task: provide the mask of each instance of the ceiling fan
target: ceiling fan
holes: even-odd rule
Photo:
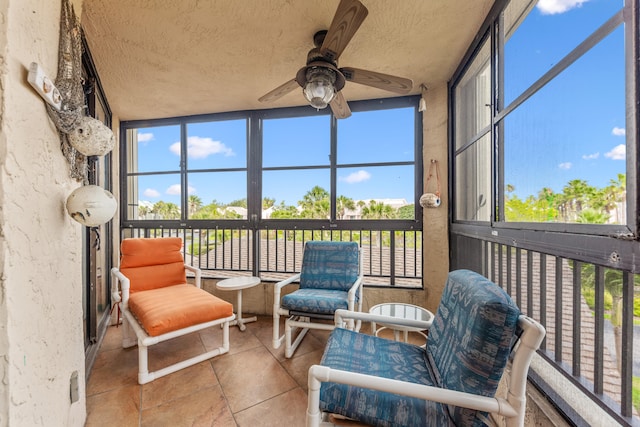
[[[315,47],[308,52],[306,66],[301,68],[294,78],[259,98],[260,102],[270,102],[276,100],[292,91],[298,87],[302,87],[303,94],[312,107],[320,109],[330,106],[334,115],[338,118],[346,118],[350,116],[351,112],[341,91],[347,81],[374,87],[400,94],[406,94],[412,89],[413,83],[410,79],[349,67],[338,68],[337,60],[363,22],[369,12],[359,0],[341,0],[329,29],[320,31],[315,34],[313,39]]]

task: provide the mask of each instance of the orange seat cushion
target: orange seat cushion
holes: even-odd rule
[[[197,287],[185,284],[138,292],[132,294],[128,302],[129,309],[150,336],[156,336],[195,325],[231,316],[233,312],[233,305]]]

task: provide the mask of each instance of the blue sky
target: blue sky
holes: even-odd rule
[[[505,122],[505,183],[514,185],[519,196],[536,195],[544,186],[560,192],[566,183],[574,179],[582,179],[597,187],[604,187],[620,173],[625,173],[625,107],[624,42],[623,25],[619,27],[510,115]],[[505,49],[505,102],[509,103],[623,7],[622,0],[541,0],[507,43]]]
[[[411,204],[414,192],[413,167],[404,165],[386,166],[364,166],[357,163],[405,162],[414,160],[414,108],[400,108],[391,110],[355,113],[348,119],[337,122],[339,145],[337,160],[339,164],[356,166],[339,168],[337,178],[338,194],[357,200],[389,198],[404,198]],[[263,146],[263,168],[299,166],[330,166],[330,120],[328,115],[306,117],[268,120],[264,121]],[[188,169],[193,170],[246,168],[247,160],[246,137],[246,122],[242,120],[189,124],[187,130]],[[138,172],[178,171],[180,157],[179,126],[138,129]],[[265,170],[263,176],[263,196],[275,199],[278,204],[296,205],[315,184],[330,190],[329,168],[299,170]],[[245,171],[223,171],[219,172],[195,172],[189,174],[189,194],[198,195],[205,205],[215,200],[224,204],[246,196],[246,176]],[[154,203],[159,200],[178,203],[180,192],[179,173],[139,177],[140,199]]]
[[[535,195],[544,186],[558,192],[571,179],[584,179],[591,185],[602,187],[625,171],[624,32],[621,26],[505,119],[505,183],[514,185],[519,196]],[[622,7],[622,0],[542,0],[522,23],[505,47],[505,104],[511,102]],[[408,108],[389,111],[354,113],[350,118],[338,121],[338,164],[413,161],[413,110]],[[329,164],[329,116],[267,120],[264,126],[263,167],[310,166],[325,166]],[[247,163],[245,120],[192,124],[188,126],[188,169],[246,168]],[[338,169],[338,194],[357,200],[400,198],[412,202],[414,186],[411,166],[357,166]],[[138,131],[139,172],[179,171],[180,151],[180,126],[142,129]],[[329,169],[289,171],[265,171],[263,175],[263,196],[294,206],[314,184],[330,190]],[[246,197],[247,177],[245,171],[213,173],[190,173],[188,194],[198,195],[206,205],[214,200],[223,203]],[[139,177],[139,199],[153,203],[161,199],[179,204],[180,184],[178,173]]]

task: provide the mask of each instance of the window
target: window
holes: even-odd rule
[[[450,90],[453,207],[451,224],[451,269],[467,268],[480,272],[511,294],[522,313],[538,319],[548,332],[530,373],[530,380],[553,400],[557,408],[575,425],[636,425],[640,408],[637,374],[630,356],[640,348],[632,336],[640,301],[637,261],[639,255],[637,207],[638,169],[638,41],[640,37],[638,25],[639,0],[593,0],[560,1],[498,0],[452,80]],[[584,405],[585,399],[595,404]]]
[[[534,227],[557,224],[603,224],[627,231],[627,204],[636,202],[625,198],[627,167],[627,107],[634,92],[626,89],[625,25],[621,9],[623,3],[616,1],[563,3],[514,0],[508,3],[495,22],[495,32],[487,31],[471,60],[460,72],[453,85],[455,168],[456,179],[454,219],[458,221],[490,221],[502,223],[526,223]]]
[[[121,193],[128,208],[120,211],[123,236],[157,237],[170,235],[183,237],[186,262],[198,265],[210,276],[227,277],[248,272],[267,280],[274,280],[293,273],[299,266],[304,242],[308,240],[356,240],[363,249],[366,284],[418,288],[422,286],[422,211],[416,201],[422,188],[422,116],[418,111],[419,97],[411,96],[371,101],[350,102],[352,117],[336,121],[328,109],[317,111],[308,107],[216,114],[149,121],[121,123],[123,176]]]
[[[353,114],[349,119],[336,121],[332,116],[307,108],[279,111],[160,120],[145,124],[124,123],[127,156],[123,163],[127,165],[127,209],[125,221],[150,220],[158,221],[284,219],[336,221],[347,220],[395,220],[416,222],[421,220],[421,215],[416,215],[416,193],[421,187],[421,117],[417,112],[417,97],[406,97],[370,102],[352,103]],[[250,122],[260,131],[248,137]],[[249,201],[248,194],[257,199]]]

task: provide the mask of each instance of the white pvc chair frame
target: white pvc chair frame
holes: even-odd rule
[[[308,373],[308,402],[306,427],[325,427],[337,425],[329,421],[329,414],[321,412],[319,408],[320,387],[322,382],[331,382],[350,385],[438,402],[445,404],[474,409],[505,417],[506,427],[523,427],[526,407],[526,389],[528,372],[532,358],[539,347],[546,333],[544,327],[529,317],[521,315],[518,322],[523,331],[512,353],[511,368],[507,388],[506,398],[480,396],[468,393],[367,375],[334,369],[319,365],[311,366]],[[424,327],[425,322],[339,310],[336,313],[336,325],[343,325],[346,318],[395,324],[413,327]]]
[[[332,330],[336,327],[335,320],[333,324],[327,323],[317,323],[311,322],[312,317],[306,317],[299,315],[290,315],[289,310],[281,307],[281,294],[282,288],[300,280],[300,273],[297,274],[275,284],[274,290],[273,325],[273,348],[278,349],[285,341],[285,357],[290,359],[309,329]],[[359,272],[358,277],[348,292],[348,311],[355,312],[356,302],[355,302],[357,292],[359,295],[359,300],[357,304],[357,312],[362,312],[363,289],[362,250],[359,247]],[[285,331],[284,335],[280,335],[280,316],[289,316],[285,322]],[[355,332],[359,331],[361,326],[361,321],[359,320],[355,323]],[[353,330],[354,328],[353,322],[351,322],[348,327]],[[291,340],[295,334],[295,340]]]
[[[123,336],[123,349],[138,345],[138,384],[145,384],[164,376],[222,354],[229,352],[229,323],[235,319],[235,314],[229,317],[214,320],[209,322],[198,324],[156,336],[149,336],[128,308],[128,304],[130,289],[130,280],[115,267],[111,271],[114,282],[112,297],[113,301],[121,305]],[[223,334],[223,341],[222,346],[158,370],[149,373],[148,366],[148,347],[171,339],[217,325],[221,325]],[[198,268],[185,264],[184,268],[195,273],[195,286],[201,289],[201,272]],[[132,329],[136,336],[130,333]]]

